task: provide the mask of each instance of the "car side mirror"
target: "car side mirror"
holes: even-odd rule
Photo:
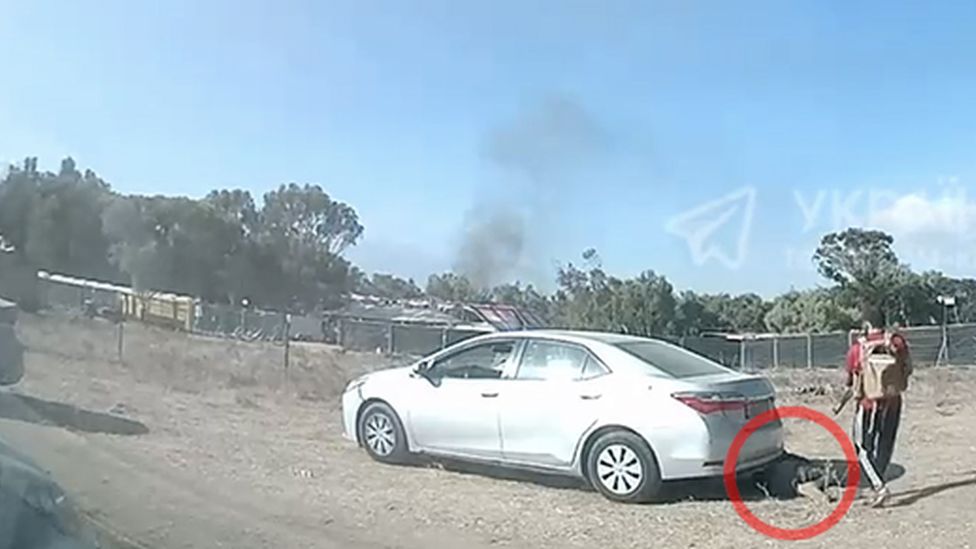
[[[419,363],[414,369],[413,372],[415,375],[423,378],[429,382],[435,387],[440,386],[440,379],[434,376],[430,375],[431,363],[427,361]]]

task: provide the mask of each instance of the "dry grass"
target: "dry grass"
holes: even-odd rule
[[[24,316],[20,329],[28,346],[28,376],[20,392],[102,411],[121,404],[128,414],[150,426],[145,436],[76,435],[70,440],[48,430],[49,446],[35,429],[23,433],[25,444],[38,444],[38,451],[58,449],[45,457],[65,484],[85,494],[88,502],[135,537],[157,547],[239,547],[554,547],[753,547],[776,544],[746,527],[726,500],[691,493],[671,503],[651,506],[626,506],[609,503],[596,494],[544,479],[437,468],[381,466],[340,438],[337,395],[349,378],[389,363],[385,358],[313,345],[296,345],[288,377],[283,374],[281,347],[192,337],[144,327],[128,327],[125,363],[116,362],[112,325],[92,321]],[[801,546],[857,546],[885,540],[890,547],[968,547],[974,540],[976,481],[972,457],[976,448],[976,410],[970,396],[976,386],[976,373],[963,369],[920,371],[910,391],[894,460],[905,473],[892,483],[893,507],[876,511],[857,505],[834,530]],[[827,412],[833,402],[836,371],[773,372],[783,404],[802,404]],[[749,502],[750,508],[761,518],[782,527],[805,526],[829,514],[830,506],[802,500]],[[787,422],[789,449],[807,456],[839,458],[840,448],[827,432],[805,422]],[[125,485],[92,479],[125,478]],[[849,409],[839,421],[847,427]]]
[[[289,350],[288,369],[285,368],[285,349],[280,343],[250,342],[191,335],[132,322],[123,326],[123,351],[120,363],[118,351],[118,327],[107,321],[57,315],[22,315],[18,328],[20,338],[33,354],[45,356],[50,361],[83,360],[98,373],[107,376],[127,374],[139,382],[155,384],[177,391],[196,393],[217,389],[253,389],[281,396],[296,396],[313,400],[335,398],[350,379],[372,369],[405,363],[405,359],[384,357],[367,353],[347,353],[339,347],[318,344],[292,343]]]

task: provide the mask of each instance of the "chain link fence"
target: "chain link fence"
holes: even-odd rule
[[[213,336],[232,337],[245,340],[283,341],[290,331],[288,315],[282,313],[222,305],[200,303],[195,306],[195,315],[192,325],[192,332]]]
[[[669,339],[689,349],[734,369],[752,371],[786,368],[837,368],[843,366],[850,346],[856,336],[852,331],[812,334],[787,334],[758,338],[727,339],[720,337],[686,337]],[[347,349],[399,355],[425,355],[462,340],[485,332],[454,327],[401,324],[391,322],[342,319],[336,323],[339,338],[335,341]],[[932,326],[904,328],[899,331],[907,338],[916,366],[927,366],[939,363],[963,365],[976,364],[976,324],[956,324],[947,327],[944,346],[942,326]]]
[[[846,361],[846,355],[856,335],[851,332],[833,332],[820,334],[787,334],[770,337],[733,339],[718,337],[688,337],[677,339],[680,344],[729,367],[751,371],[781,368],[820,368],[841,367]],[[947,327],[944,334],[941,326],[910,327],[901,329],[900,333],[907,339],[915,364],[921,366],[934,365],[938,363],[963,365],[976,364],[976,324],[955,324]]]
[[[283,343],[296,340],[337,344],[349,350],[396,355],[421,356],[485,332],[469,327],[439,325],[402,321],[369,319],[332,315],[293,315],[250,308],[196,302],[192,307],[193,318],[188,324],[190,332],[247,341],[266,341]],[[815,334],[787,334],[751,338],[747,336],[713,337],[694,336],[668,339],[732,368],[752,371],[782,368],[811,368],[838,367],[844,364],[854,334],[847,331]],[[941,326],[907,327],[900,331],[908,340],[915,363],[921,366],[937,364],[976,364],[976,324],[956,324],[948,326],[944,334]],[[118,311],[120,304],[120,288],[105,284],[75,285],[38,280],[41,307],[91,313],[95,311]]]
[[[168,297],[156,295],[139,296],[124,287],[78,280],[55,280],[45,278],[37,280],[39,303],[42,308],[122,319],[126,317],[177,328],[203,335],[249,341],[279,342],[300,341],[338,344],[349,350],[381,353],[391,355],[424,355],[482,332],[474,329],[416,323],[343,317],[336,315],[296,315],[230,305],[195,302],[186,308],[168,307]],[[172,311],[173,317],[131,314],[132,304],[141,305],[140,300],[150,301],[153,306],[138,307],[140,311]],[[178,313],[191,315],[187,322],[175,317]],[[123,337],[120,325],[119,338]]]
[[[338,318],[331,321],[337,332],[337,343],[348,350],[379,352],[389,354],[422,356],[463,340],[487,332],[468,328],[383,321]]]

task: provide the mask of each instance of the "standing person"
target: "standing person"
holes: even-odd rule
[[[854,420],[853,436],[861,467],[876,492],[875,506],[882,506],[889,495],[884,476],[892,457],[901,415],[902,403],[901,393],[905,390],[912,371],[911,358],[907,342],[903,336],[885,329],[877,329],[866,323],[864,332],[852,345],[847,354],[846,385],[851,388],[857,405]]]

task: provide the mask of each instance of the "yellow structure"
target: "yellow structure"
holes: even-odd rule
[[[192,297],[166,293],[137,293],[120,294],[121,310],[123,316],[148,323],[164,325],[187,331],[192,331],[195,308],[195,303]]]
[[[196,311],[196,300],[189,296],[155,291],[138,292],[130,287],[39,271],[37,276],[39,280],[47,284],[44,289],[48,299],[59,303],[68,302],[76,306],[82,306],[86,300],[90,300],[98,306],[114,308],[124,317],[149,323],[161,325],[192,332],[194,318]]]

